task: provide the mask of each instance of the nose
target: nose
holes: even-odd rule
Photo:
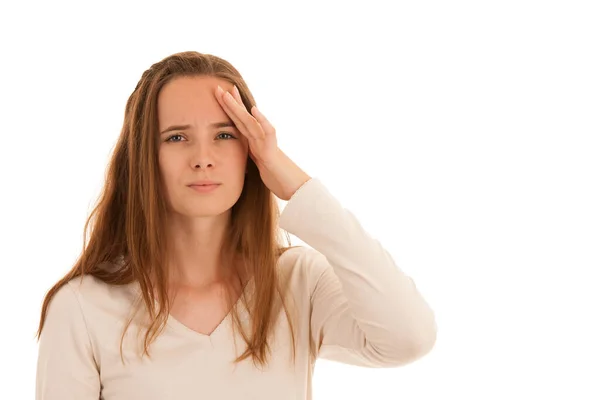
[[[214,157],[213,153],[209,144],[198,144],[195,148],[193,152],[192,165],[194,169],[202,169],[203,165],[206,169],[214,167]]]
[[[202,169],[202,164],[203,163],[199,162],[193,167],[196,169]],[[208,169],[210,167],[212,167],[212,163],[208,163],[205,168]]]

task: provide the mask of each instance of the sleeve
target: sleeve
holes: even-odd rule
[[[36,400],[98,400],[100,396],[100,383],[99,370],[95,360],[86,324],[78,298],[73,288],[68,282],[58,290],[51,299],[47,311],[45,323],[40,336],[38,351],[38,357],[36,381]]]
[[[418,291],[413,280],[399,269],[386,249],[366,232],[352,213],[345,209],[331,194],[318,178],[312,178],[299,188],[286,205],[280,216],[279,226],[296,236],[310,246],[303,261],[311,274],[318,274],[311,298],[310,330],[312,343],[317,350],[317,357],[354,365],[369,367],[397,367],[414,361],[428,353],[436,342],[437,326],[433,311]]]

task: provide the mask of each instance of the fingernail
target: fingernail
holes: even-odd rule
[[[237,96],[240,96],[240,93],[236,85],[234,85],[234,91]]]

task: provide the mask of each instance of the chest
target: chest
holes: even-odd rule
[[[123,344],[125,363],[121,359],[118,346],[122,335],[121,316],[111,321],[93,321],[111,332],[111,340],[104,339],[98,344],[102,385],[102,399],[107,400],[181,400],[205,398],[279,400],[292,400],[309,398],[310,381],[314,364],[309,355],[306,334],[300,333],[297,337],[299,343],[295,360],[292,360],[292,346],[285,313],[280,313],[271,347],[272,351],[268,366],[264,369],[257,369],[250,358],[234,365],[233,360],[245,350],[243,337],[237,334],[234,341],[231,336],[226,292],[220,287],[209,291],[180,293],[173,299],[169,323],[151,347],[152,358],[139,357],[141,337],[135,326],[129,328]]]
[[[194,331],[202,335],[209,335],[213,333],[230,314],[230,307],[227,303],[226,298],[227,294],[224,288],[220,286],[216,286],[209,289],[201,291],[185,290],[180,290],[175,298],[171,308],[170,314],[177,322]]]

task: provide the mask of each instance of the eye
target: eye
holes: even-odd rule
[[[182,135],[178,134],[174,134],[170,136],[166,139],[166,142],[173,142],[175,141],[171,140],[172,138],[177,137],[183,137]]]
[[[218,137],[222,135],[227,135],[231,137],[232,139],[236,139],[234,138],[236,137],[231,134],[226,132],[222,132],[218,135],[216,136]]]
[[[164,141],[169,142],[179,142],[182,140],[172,140],[173,138],[178,137],[182,138],[184,137],[180,134],[174,134],[170,136]],[[231,139],[235,139],[237,138],[233,135],[227,132],[221,132],[217,137],[221,136],[222,135],[226,135],[230,137],[225,139],[229,140]]]

